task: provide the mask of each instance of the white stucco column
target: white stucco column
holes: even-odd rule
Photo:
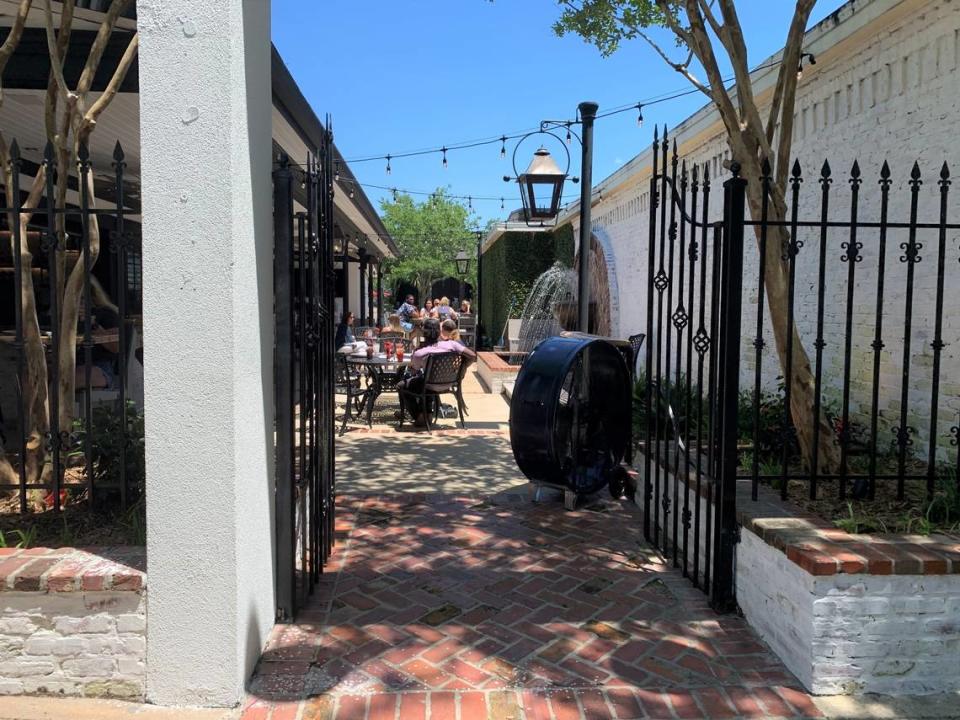
[[[149,701],[166,704],[231,705],[237,703],[274,618],[272,461],[273,380],[270,0],[138,0],[140,114],[142,154],[143,266],[148,567],[147,694]]]

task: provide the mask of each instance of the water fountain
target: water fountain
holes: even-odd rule
[[[517,352],[524,354],[531,352],[542,340],[559,334],[561,331],[575,329],[577,318],[577,304],[576,281],[574,271],[557,261],[535,280],[520,316],[521,322]]]

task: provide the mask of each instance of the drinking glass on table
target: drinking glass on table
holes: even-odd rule
[[[402,344],[398,344],[396,350],[396,358],[398,362],[402,362],[404,355],[404,347]]]
[[[384,348],[385,354],[387,359],[390,359],[393,353],[393,345],[392,341],[387,340],[384,344]]]

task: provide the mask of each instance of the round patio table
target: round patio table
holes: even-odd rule
[[[367,407],[367,419],[369,424],[371,420],[375,401],[382,394],[386,392],[396,392],[397,384],[404,376],[403,370],[410,364],[410,353],[405,354],[404,359],[400,362],[394,357],[388,359],[384,353],[375,354],[369,359],[365,353],[348,355],[347,362],[353,366],[366,368],[371,382],[371,394]]]

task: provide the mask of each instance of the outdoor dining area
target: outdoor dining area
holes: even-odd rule
[[[405,327],[389,323],[382,329],[367,327],[352,328],[353,314],[346,313],[338,335],[336,359],[336,386],[341,437],[352,422],[362,422],[372,429],[376,415],[378,423],[395,421],[397,430],[411,429],[431,432],[441,418],[458,418],[461,428],[466,428],[467,405],[464,399],[463,384],[465,376],[476,355],[464,341],[474,344],[460,333],[461,323],[472,329],[472,318],[461,316],[457,319],[411,318]],[[352,332],[344,333],[342,329],[345,324]]]

